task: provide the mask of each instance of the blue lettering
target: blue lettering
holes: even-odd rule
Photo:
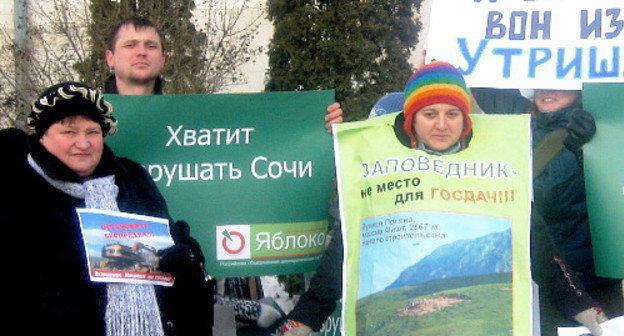
[[[551,55],[552,53],[550,49],[544,48],[531,48],[530,52],[529,61],[529,72],[528,74],[529,78],[535,78],[535,71],[538,66],[546,62],[551,59]],[[543,56],[539,58],[537,57],[538,53],[542,53]]]
[[[622,31],[624,27],[624,20],[616,20],[619,16],[621,12],[621,8],[612,8],[606,10],[606,14],[612,16],[610,26],[615,28],[613,32],[606,33],[605,36],[608,39],[617,38]]]
[[[485,38],[490,39],[496,39],[503,38],[506,33],[506,29],[505,25],[499,23],[503,17],[503,13],[496,11],[490,11],[488,14]]]
[[[602,14],[603,15],[602,9],[595,9],[593,21],[589,22],[589,14],[588,10],[581,10],[581,24],[580,37],[583,39],[588,39],[593,33],[593,37],[598,38],[602,38],[603,26]],[[621,8],[610,8],[605,10],[605,15],[611,17],[609,25],[613,30],[604,34],[605,39],[612,39],[619,36],[624,28],[624,20],[618,20],[622,10]]]
[[[509,40],[524,40],[526,35],[527,17],[527,12],[513,11],[511,13],[509,32]]]
[[[575,48],[575,55],[573,59],[566,65],[564,60],[565,56],[565,48],[559,48],[557,54],[557,71],[556,69],[557,78],[565,78],[570,71],[574,68],[574,78],[581,78],[582,62],[582,48]]]
[[[503,64],[503,77],[505,78],[509,78],[511,73],[511,60],[512,56],[517,55],[521,55],[522,53],[522,49],[516,48],[497,48],[493,49],[493,54],[496,55],[501,55],[504,57]]]
[[[550,31],[552,11],[545,11],[544,14],[543,21],[540,21],[540,17],[539,12],[532,12],[531,27],[532,27],[531,32],[531,39],[538,39],[538,32],[541,31],[542,33],[542,39],[547,40],[545,39],[550,39]]]
[[[532,39],[537,39],[541,31],[542,40],[550,39],[550,32],[552,13],[551,11],[545,11],[543,14],[538,11],[531,11],[531,21],[529,22],[528,12],[520,11],[512,11],[510,15],[508,28],[503,22],[504,17],[504,13],[497,11],[488,12],[486,31],[485,38],[490,39],[503,39],[507,33],[509,40],[526,40],[528,34]],[[526,32],[530,28],[530,35]]]
[[[587,39],[593,32],[595,37],[599,38],[602,34],[602,26],[601,21],[602,13],[602,9],[595,9],[595,15],[594,19],[590,24],[588,21],[588,10],[581,10],[581,16],[580,35],[581,39]]]
[[[597,70],[597,47],[591,47],[589,52],[590,54],[590,61],[589,78],[597,78],[618,77],[619,71],[620,48],[616,46],[613,47],[612,61],[613,65],[612,70],[608,70],[608,60],[604,59],[600,60],[600,68],[601,69]]]
[[[459,69],[464,75],[468,75],[472,73],[475,69],[489,41],[485,39],[481,39],[478,48],[473,58],[470,53],[467,46],[466,38],[458,38],[458,45],[462,54],[464,58],[468,63],[468,69],[464,70],[461,66]]]

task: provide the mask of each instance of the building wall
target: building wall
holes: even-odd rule
[[[0,0],[0,28],[5,29],[11,34],[14,34],[13,20],[14,10],[14,0]],[[0,43],[2,43],[1,39]]]
[[[418,42],[409,60],[410,64],[414,66],[417,64],[421,56],[421,51],[425,48],[424,44],[428,31],[429,21],[429,17],[431,6],[431,2],[434,0],[422,0],[421,5],[419,11],[416,15],[416,17],[421,23],[421,29],[419,33]]]
[[[223,92],[263,92],[267,76],[268,68],[268,57],[267,53],[270,41],[274,31],[272,23],[267,19],[266,4],[266,0],[252,0],[249,13],[249,19],[254,20],[259,24],[258,29],[258,34],[255,38],[252,44],[252,48],[262,47],[263,52],[259,53],[255,58],[245,64],[240,68],[246,77],[243,83],[226,88]]]

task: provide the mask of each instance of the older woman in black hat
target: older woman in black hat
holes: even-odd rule
[[[52,86],[39,96],[33,105],[27,124],[35,133],[31,135],[16,129],[0,130],[0,152],[3,158],[0,168],[0,222],[4,228],[5,250],[13,284],[9,289],[20,295],[10,310],[10,321],[31,321],[17,326],[22,334],[38,334],[43,331],[50,334],[75,335],[210,335],[211,307],[209,290],[205,283],[201,267],[185,244],[191,237],[175,233],[184,231],[171,229],[176,246],[162,252],[161,268],[174,274],[176,280],[173,287],[116,283],[104,284],[90,281],[87,266],[87,258],[75,209],[81,207],[119,211],[169,218],[166,203],[150,177],[140,165],[130,160],[116,157],[104,143],[105,136],[114,134],[117,128],[111,105],[104,100],[100,92],[81,83],[69,82]]]

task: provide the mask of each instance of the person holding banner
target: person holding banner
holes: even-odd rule
[[[113,28],[109,35],[108,48],[105,54],[106,61],[113,73],[106,81],[104,87],[104,93],[127,95],[154,95],[164,94],[162,72],[167,59],[164,36],[157,25],[146,18],[138,17],[131,17],[120,22]],[[281,310],[276,309],[277,305],[270,300],[262,301],[250,300],[221,294],[214,291],[214,302],[219,305],[233,307],[237,320],[253,322],[264,329],[283,317]],[[324,117],[326,130],[331,133],[331,124],[342,122],[342,110],[339,103],[334,103],[327,107],[327,113]]]
[[[20,257],[9,257],[9,268],[16,276],[11,289],[24,296],[10,310],[9,317],[32,322],[19,325],[21,332],[27,334],[100,335],[211,335],[211,326],[206,322],[213,311],[204,299],[208,293],[201,267],[186,244],[190,237],[172,223],[170,229],[175,246],[159,251],[160,270],[175,276],[173,287],[125,283],[91,282],[86,253],[76,208],[85,208],[119,211],[169,219],[167,205],[147,172],[138,164],[128,159],[117,157],[104,143],[104,138],[117,132],[117,121],[112,115],[112,107],[99,91],[78,82],[67,82],[52,86],[42,93],[33,104],[28,120],[32,135],[16,129],[0,130],[0,150],[4,158],[0,173],[4,189],[0,203],[0,222],[4,224],[6,235],[17,239],[10,242],[9,250]]]
[[[399,114],[395,120],[395,133],[402,144],[411,148],[423,150],[431,154],[444,155],[455,153],[467,147],[471,136],[471,124],[469,114],[471,110],[470,95],[463,79],[458,70],[448,63],[434,62],[418,69],[407,82],[405,93],[403,113]],[[606,320],[597,303],[584,291],[579,279],[574,274],[569,272],[569,267],[555,246],[547,223],[540,214],[538,209],[533,209],[531,221],[531,256],[535,279],[541,287],[551,292],[556,305],[567,315],[575,318],[589,328],[596,335],[601,335],[601,329],[597,324]],[[300,303],[289,315],[290,320],[281,327],[279,335],[292,336],[307,335],[311,330],[310,325],[300,321],[324,321],[332,310],[320,310],[321,304],[317,303],[318,309],[313,311],[308,307],[302,310]],[[342,241],[332,240],[328,252],[320,266],[316,277],[339,272],[342,253]],[[373,116],[397,111],[397,94],[393,93],[386,96],[376,104],[376,108],[371,112]],[[319,298],[327,298],[319,302],[329,303],[331,296],[326,293],[320,293],[318,289],[311,288],[306,295]],[[318,330],[319,323],[315,323],[314,330]],[[303,315],[301,311],[306,311],[310,316]],[[338,277],[334,280],[338,282],[342,279]],[[332,288],[326,285],[325,289]]]
[[[542,175],[536,176],[536,209],[540,212],[546,212],[544,220],[549,230],[556,228],[556,214],[564,214],[567,222],[584,221],[586,230],[581,230],[581,235],[572,234],[571,238],[561,239],[561,233],[570,232],[570,228],[554,234],[560,239],[553,238],[556,244],[564,240],[563,246],[565,259],[571,259],[570,266],[561,265],[562,269],[576,270],[575,266],[585,270],[593,264],[588,246],[589,232],[587,226],[587,217],[586,208],[572,205],[569,211],[565,211],[560,207],[571,202],[578,205],[580,198],[584,199],[583,188],[578,188],[582,183],[582,170],[579,159],[579,148],[590,139],[595,131],[592,116],[580,109],[580,93],[576,91],[536,90],[536,101],[534,106],[516,90],[484,89],[472,89],[474,96],[486,113],[533,111],[541,114],[539,121],[533,123],[534,145],[548,133],[544,128],[546,118],[551,117],[567,129],[568,134],[564,141],[566,153],[561,154],[550,163],[550,179],[545,179]],[[589,291],[605,308],[609,316],[617,316],[622,314],[621,294],[617,289],[617,282],[602,289],[595,290],[601,284],[612,282],[595,278],[590,270],[582,278]],[[563,323],[564,316],[554,318],[553,314],[558,315],[559,309],[547,304],[562,297],[554,293],[551,298],[542,297],[545,306],[542,319],[544,332],[549,329],[552,334],[556,324]],[[396,109],[396,95],[390,94],[380,100],[372,112]],[[586,325],[595,321],[598,315],[590,311],[575,317]],[[584,251],[585,256],[578,260],[579,252],[566,253],[565,245],[576,246],[577,250]],[[567,183],[571,183],[564,193],[548,191],[548,186],[559,186],[559,192]],[[564,177],[560,177],[558,182],[555,182],[557,174],[561,176],[577,176],[566,182]],[[576,315],[563,304],[566,317]],[[558,197],[559,201],[544,199],[544,194]],[[571,150],[575,153],[572,163],[564,157],[570,158]],[[546,288],[542,285],[541,289],[545,293],[556,289]],[[562,167],[567,167],[564,174],[556,172]],[[556,114],[545,114],[552,112]]]
[[[588,292],[601,304],[608,316],[619,316],[624,314],[624,305],[619,281],[602,278],[595,275],[588,215],[586,201],[581,147],[592,138],[596,130],[595,123],[592,116],[582,109],[581,91],[567,90],[535,89],[532,101],[524,97],[519,90],[508,90],[479,88],[472,90],[475,99],[486,113],[530,113],[532,117],[532,131],[534,148],[545,147],[546,139],[555,133],[557,129],[564,129],[566,133],[559,151],[555,153],[542,170],[534,175],[534,201],[536,209],[542,214],[553,235],[554,241],[569,264],[571,269],[581,280]],[[551,316],[557,310],[545,305],[545,321],[551,328],[564,322],[563,317]],[[543,160],[543,155],[534,150],[535,160]]]
[[[451,82],[450,88],[436,91],[427,99],[417,99],[416,94],[405,104],[407,113],[403,113],[398,116],[395,123],[395,132],[400,142],[407,147],[423,150],[432,154],[443,155],[455,153],[467,147],[472,132],[470,117],[470,101],[463,78],[456,69],[446,63],[438,62],[413,74],[408,81],[406,92],[415,90],[424,76],[433,75],[441,82]],[[342,236],[338,227],[332,238],[315,276],[312,278],[310,287],[288,317],[289,319],[278,329],[278,335],[291,336],[300,336],[307,335],[313,330],[319,330],[322,324],[333,311],[341,293],[341,265],[343,253]],[[371,116],[394,112],[403,107],[404,94],[392,93],[385,96],[384,106],[375,105],[381,112],[371,113]],[[339,222],[336,215],[337,227]],[[434,84],[429,88],[435,88]]]
[[[106,61],[113,73],[106,81],[104,87],[104,93],[127,95],[140,95],[163,94],[163,85],[162,72],[167,60],[164,36],[156,24],[145,18],[139,17],[132,17],[118,23],[109,34],[108,47],[105,53]],[[331,133],[331,124],[343,122],[342,116],[343,112],[340,105],[336,102],[327,107],[327,113],[324,118],[327,131]]]
[[[550,163],[550,182],[543,182],[543,175],[535,176],[535,210],[546,215],[533,223],[533,233],[538,232],[542,233],[532,235],[534,241],[538,239],[552,239],[556,244],[560,241],[550,235],[550,230],[557,227],[553,222],[557,213],[564,214],[568,222],[578,220],[587,221],[586,207],[582,214],[580,206],[571,206],[569,211],[565,211],[560,208],[574,200],[584,199],[584,188],[578,188],[582,167],[578,158],[580,147],[589,140],[595,131],[593,119],[587,112],[580,110],[580,93],[575,91],[536,90],[536,104],[531,109],[531,102],[522,96],[518,90],[485,89],[471,89],[473,95],[485,113],[520,113],[531,110],[558,121],[561,126],[565,126],[569,133],[564,142],[567,152],[575,151],[573,163],[568,160],[567,166],[560,163]],[[553,334],[557,325],[565,322],[565,316],[574,317],[578,321],[587,326],[595,325],[592,329],[596,329],[596,321],[602,321],[601,307],[597,310],[580,310],[575,303],[562,304],[561,286],[551,286],[543,277],[541,283],[542,303],[544,307],[542,313],[542,330],[544,334]],[[595,296],[599,303],[591,304],[597,307],[603,304],[609,316],[621,315],[622,304],[616,302],[621,300],[621,296],[613,284],[607,292],[611,295],[605,295],[594,291],[595,282],[584,282],[588,288],[589,294]],[[593,264],[590,256],[583,257],[582,261],[575,258],[578,254],[568,254],[563,250],[563,257],[557,256],[554,260],[566,278],[576,277],[576,273],[570,273],[569,269],[576,270],[574,266],[586,268]],[[377,114],[381,111],[397,109],[397,93],[391,93],[381,98],[371,113]],[[545,123],[533,122],[534,146],[547,132],[543,129]],[[580,241],[589,240],[589,231],[581,231],[585,234],[575,236],[567,245],[574,246],[587,246],[587,242],[581,245]],[[552,177],[557,175],[556,170],[566,166],[566,174],[559,173],[560,176],[577,176],[567,181],[560,177],[558,182],[554,182]],[[557,186],[560,190],[569,182],[566,193],[559,193],[552,191],[544,191],[548,185]],[[547,201],[543,198],[537,197],[538,194],[555,196],[559,197],[559,201],[553,204],[554,200]],[[552,266],[537,268],[536,274],[546,269],[552,272]],[[588,278],[590,273],[576,281],[575,287]],[[565,158],[567,154],[559,154],[559,161]],[[563,260],[572,259],[568,266]],[[545,115],[550,112],[555,112],[555,114]],[[588,253],[586,247],[581,249]],[[606,303],[605,297],[610,297]],[[549,229],[538,228],[543,226]],[[551,293],[547,298],[546,293]]]

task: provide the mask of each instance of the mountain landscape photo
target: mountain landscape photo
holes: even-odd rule
[[[474,239],[464,239],[440,246],[411,266],[407,267],[386,289],[358,300],[357,306],[358,332],[359,336],[415,335],[420,336],[438,336],[493,335],[508,336],[512,335],[512,279],[511,230],[488,234]]]

